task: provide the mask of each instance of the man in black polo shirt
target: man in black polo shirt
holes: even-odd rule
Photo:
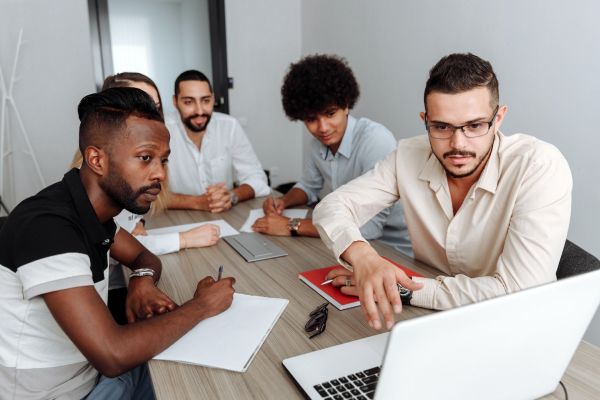
[[[131,88],[117,88],[84,97],[79,105],[80,129],[80,148],[85,160],[80,170],[70,170],[62,180],[21,203],[11,214],[0,232],[0,361],[0,398],[36,399],[57,398],[63,399],[154,398],[144,363],[170,345],[203,319],[218,314],[230,306],[233,294],[233,277],[216,282],[208,277],[199,282],[194,298],[179,307],[155,286],[161,272],[161,262],[128,233],[115,225],[113,218],[124,208],[139,214],[145,213],[160,191],[169,152],[169,134],[150,97],[140,90]],[[109,251],[111,256],[133,270],[127,301],[127,317],[138,322],[124,326],[117,325],[106,307]]]

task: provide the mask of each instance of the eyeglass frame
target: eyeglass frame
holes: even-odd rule
[[[324,332],[326,328],[326,324],[328,317],[328,307],[329,303],[325,302],[314,309],[309,315],[309,319],[304,327],[305,332],[309,334],[309,338],[311,339]]]
[[[443,124],[448,126],[453,130],[449,137],[443,138],[433,136],[430,132],[430,126],[427,113],[425,113],[424,119],[426,129],[430,137],[437,140],[447,140],[451,138],[456,132],[459,128],[465,137],[470,138],[475,138],[484,136],[488,134],[492,126],[494,125],[497,114],[499,110],[499,105],[497,105],[493,114],[493,115],[489,121],[482,121],[479,123],[487,123],[488,125],[486,132],[476,136],[471,136],[466,133],[464,129],[465,127],[473,124],[473,122],[458,126],[443,122]]]

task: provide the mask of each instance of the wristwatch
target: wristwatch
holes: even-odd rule
[[[232,205],[236,205],[237,204],[239,200],[237,195],[233,190],[231,191],[230,192],[230,200]]]
[[[397,285],[402,304],[405,305],[410,305],[410,304],[412,297],[413,292],[409,289],[404,287],[400,284],[398,283]]]
[[[301,224],[301,220],[298,218],[290,218],[288,222],[288,229],[290,230],[291,236],[295,236],[293,237],[299,236],[298,230]]]

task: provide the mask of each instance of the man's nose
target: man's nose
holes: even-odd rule
[[[457,127],[454,131],[452,136],[450,138],[450,145],[454,148],[459,149],[464,148],[466,143],[468,139],[465,135],[463,128],[464,127]]]
[[[324,133],[326,133],[329,129],[329,124],[327,120],[325,118],[321,117],[322,118],[318,118],[318,128],[319,132]]]

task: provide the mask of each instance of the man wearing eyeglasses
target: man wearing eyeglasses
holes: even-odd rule
[[[269,197],[263,203],[264,217],[257,220],[252,228],[256,231],[265,234],[284,236],[320,236],[310,219],[288,218],[282,215],[285,208],[316,203],[323,196],[366,172],[395,149],[396,141],[390,131],[382,125],[366,118],[355,118],[349,114],[359,98],[359,86],[351,69],[344,59],[331,55],[310,55],[291,65],[282,85],[282,102],[286,115],[293,121],[301,120],[311,135],[304,159],[302,179],[285,195],[277,198]],[[400,204],[395,204],[372,215],[360,228],[362,236],[368,240],[376,239],[405,253],[413,255]]]
[[[428,134],[399,141],[397,149],[372,170],[329,195],[315,209],[314,222],[322,238],[344,265],[353,269],[354,288],[342,288],[360,296],[364,315],[372,328],[381,329],[380,311],[389,330],[393,324],[393,312],[400,313],[403,303],[433,309],[446,309],[502,295],[555,280],[557,267],[566,238],[570,218],[572,179],[567,161],[554,146],[523,134],[506,136],[499,131],[508,107],[499,104],[498,81],[490,63],[472,54],[452,54],[441,59],[432,69],[424,92],[425,112],[420,113]],[[398,200],[403,204],[415,258],[438,269],[441,273],[436,279],[416,278],[412,281],[400,270],[382,258],[365,242],[357,228],[376,211]],[[342,276],[333,282],[341,286],[347,278]]]

